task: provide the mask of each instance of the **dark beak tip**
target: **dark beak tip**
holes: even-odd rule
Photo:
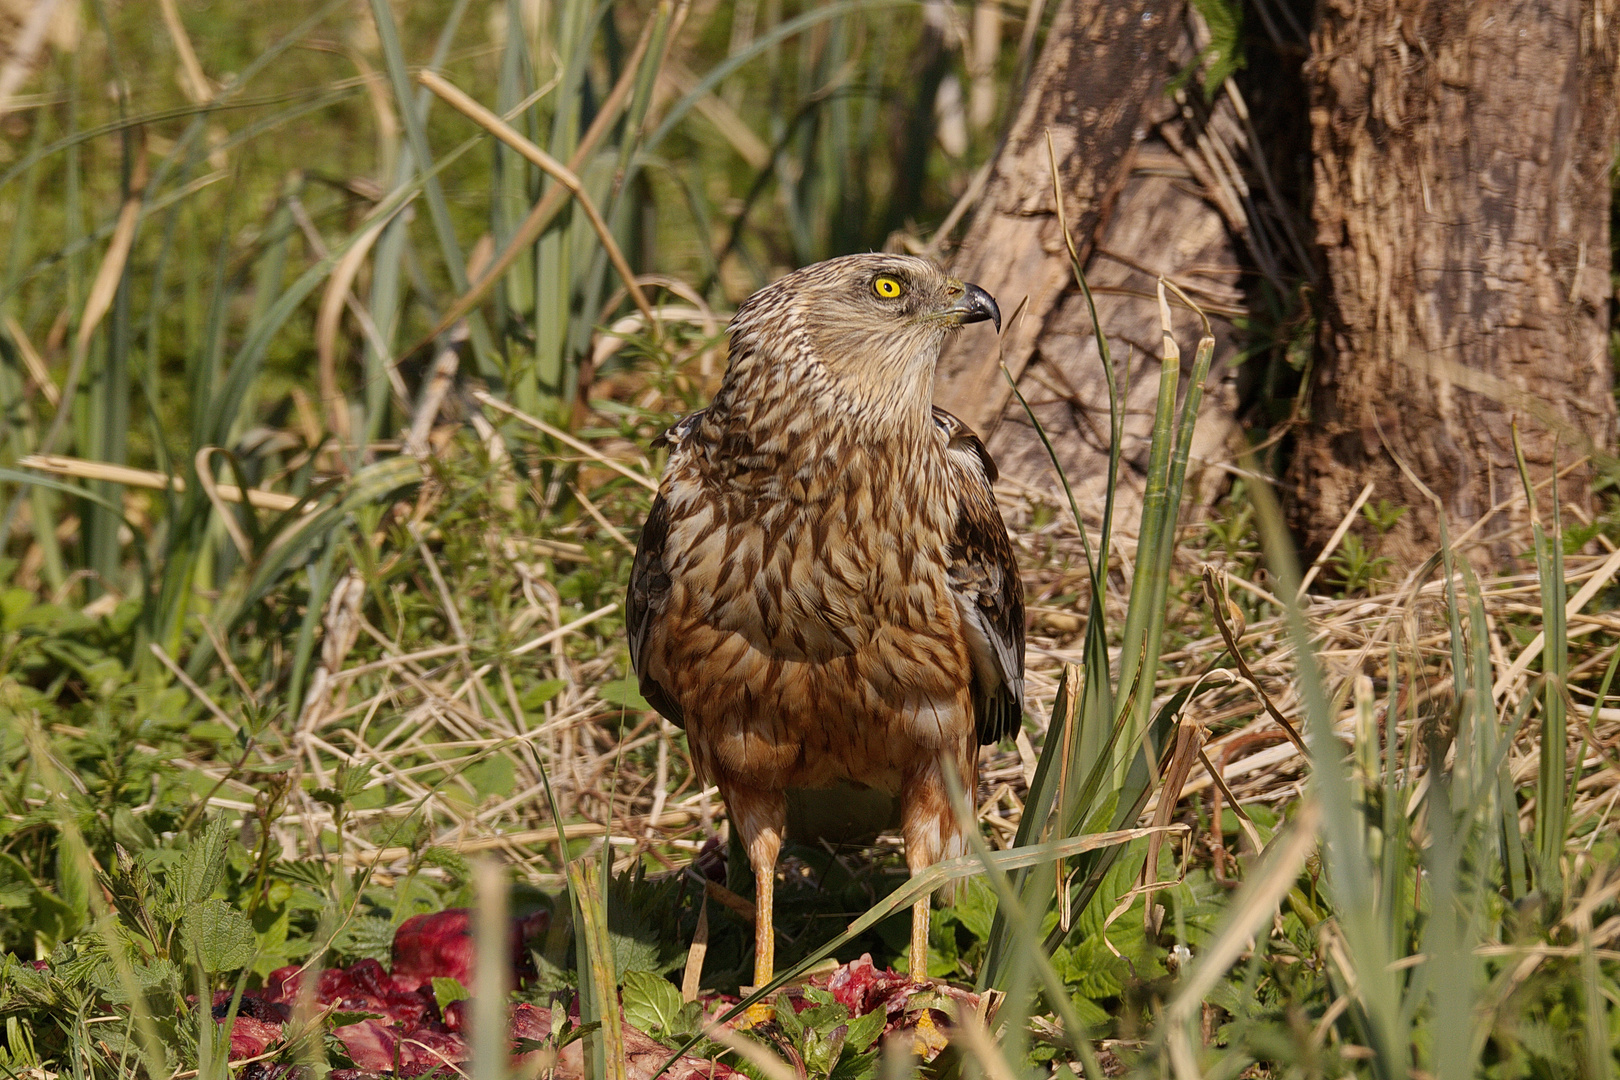
[[[1001,315],[996,301],[987,291],[972,283],[964,283],[969,314],[964,322],[992,321],[998,333],[1001,329]]]

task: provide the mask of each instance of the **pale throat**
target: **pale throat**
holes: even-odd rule
[[[914,339],[893,343],[888,349],[868,351],[857,360],[826,364],[837,392],[839,409],[853,414],[844,419],[866,435],[882,442],[927,443],[925,437],[933,430],[932,411],[937,366],[943,335],[918,333]]]

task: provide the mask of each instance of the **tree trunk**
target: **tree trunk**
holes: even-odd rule
[[[1172,278],[1207,308],[1213,319],[1219,345],[1195,459],[1227,458],[1234,434],[1233,394],[1221,392],[1222,365],[1233,355],[1231,318],[1244,312],[1239,253],[1249,230],[1244,202],[1249,189],[1233,158],[1246,156],[1248,133],[1226,95],[1208,107],[1197,89],[1167,95],[1167,85],[1196,62],[1202,25],[1181,0],[1148,0],[1131,6],[1104,0],[1067,0],[1056,14],[1023,100],[952,267],[954,272],[996,295],[1007,317],[1023,302],[1023,315],[1008,326],[999,359],[963,338],[949,346],[941,362],[936,399],[983,433],[1005,476],[1051,494],[1058,486],[1049,458],[999,366],[1003,361],[1052,442],[1084,514],[1099,509],[1108,451],[1109,410],[1105,377],[1089,311],[1076,286],[1056,213],[1047,137],[1055,152],[1067,219],[1094,294],[1122,386],[1128,384],[1121,523],[1133,525],[1157,390],[1159,318],[1154,292],[1157,274]],[[1199,323],[1183,311],[1175,319],[1188,365]],[[1208,502],[1215,488],[1192,485],[1188,497]]]
[[[1403,464],[1442,501],[1453,537],[1483,519],[1481,561],[1499,561],[1523,544],[1503,531],[1526,518],[1510,433],[1516,422],[1533,479],[1612,445],[1615,414],[1608,352],[1610,166],[1616,138],[1616,16],[1604,0],[1326,0],[1308,66],[1315,161],[1314,216],[1326,271],[1325,353],[1293,467],[1301,532],[1317,543],[1335,528],[1369,480],[1377,497],[1410,507],[1384,550],[1410,559],[1432,554],[1439,536],[1431,503],[1403,472]],[[1566,514],[1584,515],[1590,504],[1590,468],[1579,468],[1559,488]]]

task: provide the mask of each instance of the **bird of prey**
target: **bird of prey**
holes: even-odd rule
[[[626,607],[630,652],[642,693],[661,714],[686,730],[695,769],[718,788],[756,876],[755,985],[764,986],[773,976],[772,897],[789,789],[825,788],[849,781],[898,795],[908,866],[914,874],[940,860],[968,854],[967,831],[977,826],[956,816],[948,794],[948,774],[971,796],[976,787],[977,747],[1016,733],[1023,713],[1023,590],[1010,541],[992,492],[996,469],[982,442],[963,422],[932,404],[936,366],[945,337],[965,324],[1001,320],[993,297],[922,258],[868,253],[829,260],[788,274],[743,302],[730,325],[729,367],[715,399],[665,434],[670,456],[635,556]],[[929,899],[914,905],[908,974],[926,981]]]

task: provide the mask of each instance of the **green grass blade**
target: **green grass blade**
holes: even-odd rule
[[[1564,845],[1568,809],[1566,790],[1567,719],[1566,708],[1568,653],[1565,619],[1566,587],[1562,570],[1562,540],[1558,517],[1557,492],[1554,484],[1554,530],[1550,537],[1541,525],[1533,483],[1514,426],[1513,437],[1515,456],[1531,517],[1545,641],[1542,657],[1543,683],[1540,759],[1536,791],[1535,844],[1538,886],[1552,898],[1563,895],[1561,860]]]
[[[1348,949],[1358,985],[1358,1000],[1365,1013],[1376,1064],[1387,1078],[1407,1075],[1410,1040],[1395,972],[1391,972],[1390,924],[1382,920],[1373,886],[1378,868],[1369,861],[1361,824],[1355,814],[1349,780],[1333,728],[1334,709],[1324,687],[1311,640],[1311,630],[1297,601],[1300,578],[1297,560],[1275,498],[1267,485],[1257,482],[1252,489],[1268,565],[1284,602],[1287,623],[1298,664],[1298,685],[1306,720],[1307,740],[1312,750],[1312,787],[1322,801],[1327,852],[1327,884]]]
[[[371,0],[371,8],[395,102],[420,182],[447,275],[456,293],[464,294],[468,288],[465,259],[451,220],[449,208],[438,177],[447,161],[433,159],[426,135],[423,113],[414,108],[409,73],[391,7],[387,0]],[[488,377],[498,373],[493,343],[481,313],[474,311],[467,316],[474,353],[481,373]]]

